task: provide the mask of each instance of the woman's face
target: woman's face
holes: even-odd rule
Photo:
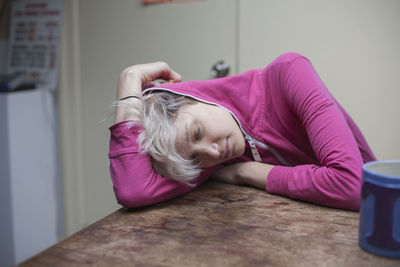
[[[178,152],[188,159],[195,159],[201,168],[206,168],[214,166],[228,160],[241,156],[245,150],[245,141],[242,133],[237,123],[230,113],[221,107],[200,102],[194,103],[181,108],[173,125],[176,130],[176,145]]]

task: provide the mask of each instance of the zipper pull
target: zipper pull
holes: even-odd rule
[[[261,162],[262,160],[259,154],[254,141],[253,140],[250,136],[246,135],[245,138],[248,142],[251,148],[252,156],[253,154],[253,159],[256,161]]]

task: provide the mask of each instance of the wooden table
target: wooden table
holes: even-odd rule
[[[364,266],[400,266],[400,261],[378,257],[363,251],[358,245],[358,235],[359,213],[328,208],[292,200],[283,197],[272,195],[258,189],[224,184],[208,181],[197,189],[181,197],[150,207],[131,209],[120,209],[23,263],[20,266],[191,266]]]

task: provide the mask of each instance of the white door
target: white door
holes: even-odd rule
[[[70,234],[110,213],[118,208],[113,192],[109,175],[108,150],[110,120],[104,123],[98,123],[108,114],[105,110],[115,100],[117,79],[121,70],[130,65],[161,60],[165,61],[183,76],[183,80],[201,80],[210,78],[209,72],[213,64],[220,60],[226,60],[231,67],[231,74],[236,73],[236,1],[228,0],[214,0],[143,5],[140,0],[90,0],[80,1],[65,1],[62,70],[60,97],[62,149],[66,218],[66,234]]]

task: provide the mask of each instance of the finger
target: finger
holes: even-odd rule
[[[163,67],[162,78],[170,82],[180,82],[182,79],[181,75],[172,69],[165,63],[165,65]]]
[[[156,72],[152,73],[152,79],[162,78],[163,79],[170,82],[178,82],[182,80],[182,78],[180,74],[175,71],[171,68],[170,68],[168,64],[162,61],[158,61],[160,62],[155,62],[153,63],[155,67],[155,71]]]
[[[173,70],[171,68],[171,76],[169,80],[169,82],[173,82],[172,83],[176,82],[180,82],[182,79],[181,75]]]
[[[171,82],[180,82],[182,79],[180,74],[170,68],[167,63],[160,61],[151,63],[132,66],[128,68],[123,71],[124,77],[126,80],[126,77],[140,75],[142,82],[142,84],[146,84],[157,79],[162,79]]]

